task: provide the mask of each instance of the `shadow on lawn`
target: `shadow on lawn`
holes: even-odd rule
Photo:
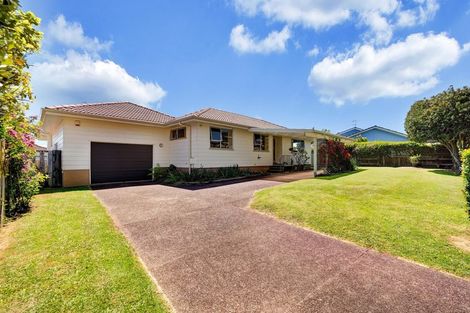
[[[454,172],[450,170],[437,169],[435,170],[430,170],[429,172],[441,175],[450,176],[461,176],[459,175]]]
[[[337,174],[335,174],[328,176],[322,176],[316,177],[316,179],[325,180],[332,180],[348,176],[359,173],[360,172],[367,171],[367,169],[357,169],[357,170],[349,172]]]

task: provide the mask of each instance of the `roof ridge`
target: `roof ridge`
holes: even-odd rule
[[[353,135],[355,135],[360,134],[372,129],[377,128],[381,129],[388,132],[394,133],[407,137],[407,134],[405,133],[388,128],[377,125],[373,125],[373,126],[367,128]]]
[[[269,121],[259,118],[257,118],[250,116],[242,114],[229,111],[216,108],[208,108],[206,111],[206,112],[211,109],[220,111],[225,112],[232,114],[233,114],[247,118],[253,119],[265,122],[265,123],[272,124],[283,128],[287,128],[286,127]]]
[[[122,103],[129,103],[134,104],[134,103],[126,101],[117,102],[115,101],[113,102],[93,102],[89,103],[87,102],[81,103],[67,104],[63,104],[50,106],[46,106],[46,108],[50,108],[67,107],[72,107],[94,105],[108,105]]]
[[[126,103],[143,108],[147,110],[149,110],[166,116],[171,118],[175,119],[175,117],[170,115],[153,109],[145,106],[128,101],[124,101],[126,102],[115,102],[118,103]],[[110,104],[114,104],[112,103],[107,103]]]
[[[199,110],[192,113],[191,115],[197,116],[198,117],[212,109],[214,108],[206,107],[208,108],[204,108]]]
[[[46,108],[51,109],[63,108],[68,107],[93,106],[104,105],[129,104],[135,106],[154,112],[164,115],[173,119],[176,117],[170,115],[153,109],[130,101],[110,101],[108,102],[94,102],[90,103],[84,102],[85,103],[66,104],[51,106],[46,106]]]

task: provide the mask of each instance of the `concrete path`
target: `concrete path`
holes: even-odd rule
[[[274,181],[256,180],[229,185],[197,190],[191,190],[155,185],[98,190],[94,192],[107,207],[116,223],[128,238],[177,312],[470,312],[470,282],[369,250],[290,225],[246,208],[254,191],[280,183]]]

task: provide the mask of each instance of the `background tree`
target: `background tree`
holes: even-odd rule
[[[26,55],[39,51],[42,35],[36,28],[41,21],[31,12],[25,12],[21,10],[18,0],[0,0],[0,129],[0,140],[4,148],[0,161],[0,176],[7,176],[6,194],[7,212],[14,210],[18,201],[30,203],[25,188],[32,188],[33,192],[37,189],[37,185],[40,180],[40,176],[31,165],[31,159],[34,154],[34,138],[38,131],[37,127],[26,114],[33,97],[30,82],[30,75],[27,71],[28,65]]]
[[[449,151],[452,157],[454,165],[454,169],[457,173],[461,173],[460,151],[470,146],[470,88],[466,87],[455,89],[451,86],[446,90],[430,98],[417,101],[412,106],[406,117],[405,126],[406,131],[410,139],[419,142],[438,142],[445,146]]]

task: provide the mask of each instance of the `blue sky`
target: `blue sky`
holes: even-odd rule
[[[414,101],[441,91],[451,85],[470,85],[470,1],[445,0],[323,1],[270,0],[170,1],[100,1],[74,1],[45,0],[22,2],[23,7],[36,13],[42,20],[41,29],[46,35],[41,55],[31,57],[33,84],[37,99],[30,112],[37,114],[41,106],[67,103],[129,100],[177,116],[205,107],[213,107],[261,118],[290,127],[328,129],[336,132],[351,127],[356,119],[358,127],[367,127],[375,124],[401,131],[407,111]]]

